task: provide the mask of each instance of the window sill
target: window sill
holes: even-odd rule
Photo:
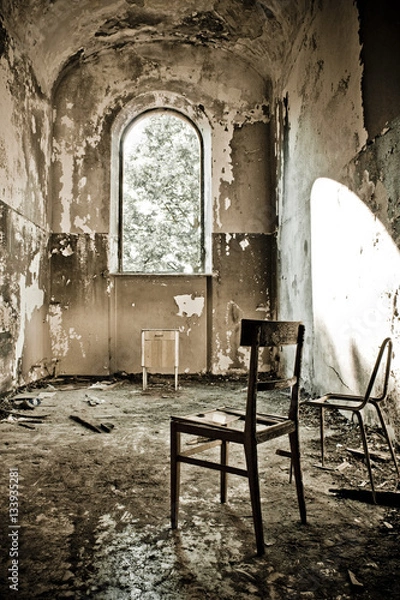
[[[159,272],[151,273],[122,272],[114,272],[109,274],[110,277],[120,277],[125,278],[129,277],[134,278],[166,278],[170,277],[177,278],[175,277],[186,278],[216,277],[216,273],[205,272],[203,273],[157,273]]]

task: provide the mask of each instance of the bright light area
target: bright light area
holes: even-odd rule
[[[313,302],[314,317],[320,347],[315,349],[320,359],[328,361],[332,368],[337,368],[343,381],[356,391],[359,372],[367,362],[373,363],[378,347],[384,338],[391,335],[394,307],[400,283],[400,253],[384,226],[358,197],[345,186],[328,178],[319,178],[314,184],[311,195],[311,223]]]

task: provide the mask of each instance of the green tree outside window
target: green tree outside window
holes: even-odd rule
[[[161,273],[197,273],[204,271],[202,194],[201,189],[201,152],[200,139],[196,129],[189,121],[171,112],[155,112],[133,122],[123,139],[122,236],[121,264],[123,272]]]

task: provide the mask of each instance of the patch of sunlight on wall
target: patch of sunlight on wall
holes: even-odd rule
[[[313,305],[316,337],[315,356],[340,374],[345,385],[356,391],[360,381],[360,368],[355,368],[355,363],[368,369],[372,366],[379,345],[386,336],[393,336],[394,304],[400,283],[400,255],[399,250],[382,224],[359,198],[345,186],[329,178],[319,178],[314,183],[311,194],[311,226]]]

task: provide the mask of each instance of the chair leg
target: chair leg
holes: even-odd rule
[[[176,529],[178,527],[179,507],[180,479],[180,461],[177,459],[180,452],[180,433],[177,429],[176,423],[171,420],[170,433],[171,446],[170,450],[171,454],[170,459],[171,463],[170,467],[171,487],[170,491],[171,493],[171,523],[172,529]]]
[[[320,438],[321,458],[321,463],[323,467],[324,465],[325,453],[324,430],[325,421],[324,414],[324,409],[321,405],[320,410]]]
[[[380,407],[377,403],[373,403],[377,411],[383,431],[387,441],[390,452],[397,474],[398,477],[400,477],[400,473],[398,463],[395,454],[392,442],[391,441],[389,434],[384,418],[382,411]]]
[[[295,478],[297,495],[298,501],[301,520],[304,525],[307,521],[305,501],[304,494],[304,490],[300,458],[300,447],[298,429],[296,431],[292,432],[289,436],[291,451],[291,464],[294,472]]]
[[[363,419],[361,412],[358,411],[356,412],[360,429],[362,440],[365,457],[370,480],[373,501],[376,505],[377,502],[376,499],[376,495],[373,477],[370,456],[369,451]]]
[[[228,473],[221,470],[220,477],[220,493],[221,503],[226,503],[227,497],[227,487]],[[229,442],[223,440],[221,443],[221,465],[226,466],[228,462]]]
[[[260,494],[258,471],[257,449],[253,447],[249,447],[245,446],[246,461],[249,484],[251,502],[257,549],[257,555],[260,556],[264,554],[265,550],[263,528]]]

